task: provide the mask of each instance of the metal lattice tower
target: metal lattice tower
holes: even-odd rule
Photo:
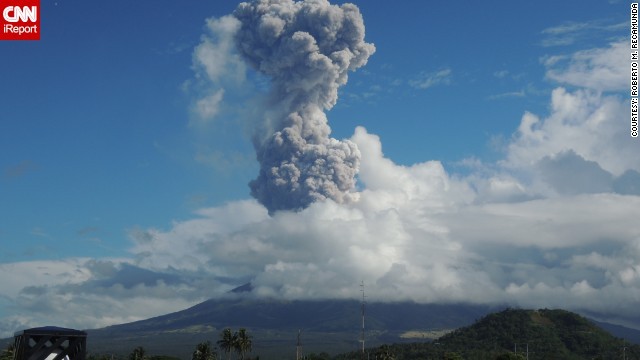
[[[362,280],[360,285],[362,294],[361,312],[362,320],[361,337],[360,341],[362,344],[362,359],[364,360],[365,358],[365,296],[364,283]]]
[[[296,353],[296,360],[300,360],[302,356],[302,349],[301,336],[302,330],[298,330],[297,340]]]

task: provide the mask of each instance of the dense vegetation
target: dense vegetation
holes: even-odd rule
[[[252,350],[252,337],[246,329],[242,328],[238,331],[233,333],[230,328],[226,328],[220,333],[219,340],[216,342],[222,354],[218,354],[218,348],[212,346],[210,341],[202,342],[196,345],[190,360],[207,360],[230,359],[233,354],[237,355],[236,359],[243,360],[248,360],[252,359],[248,355]],[[149,356],[143,346],[138,346],[128,355],[127,360],[179,360],[179,358],[161,355]],[[103,354],[91,354],[86,358],[89,360],[126,360],[119,356]]]
[[[469,327],[464,327],[444,336],[432,343],[397,344],[369,350],[370,358],[403,360],[408,359],[512,359],[527,358],[532,360],[541,359],[623,359],[640,359],[640,346],[628,344],[621,339],[615,338],[586,319],[576,314],[561,310],[539,310],[535,311],[507,309],[501,312],[488,315]],[[350,353],[333,357],[338,360],[349,359],[356,359],[362,354]]]
[[[0,351],[0,360],[13,360],[15,351],[14,345],[13,343],[9,343],[6,348]]]

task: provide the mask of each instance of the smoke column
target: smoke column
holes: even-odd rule
[[[353,200],[356,178],[360,162],[360,152],[352,141],[331,139],[325,111],[332,108],[337,100],[338,88],[347,83],[348,73],[364,65],[375,50],[374,44],[364,42],[365,30],[363,20],[358,8],[354,4],[332,5],[326,0],[310,0],[295,2],[291,0],[257,0],[240,4],[233,14],[241,24],[235,38],[238,51],[248,64],[271,79],[268,114],[265,115],[264,127],[256,131],[253,141],[260,167],[259,177],[250,182],[251,194],[267,208],[271,214],[279,210],[302,210],[315,201],[329,199],[342,203]]]

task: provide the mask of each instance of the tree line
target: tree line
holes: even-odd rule
[[[223,330],[217,343],[220,348],[226,355],[226,359],[230,359],[232,351],[238,355],[239,359],[244,360],[246,355],[252,351],[252,338],[244,328],[239,329],[237,332],[233,332],[229,327]],[[192,357],[192,360],[217,360],[217,353],[215,349],[211,349],[211,344],[207,341],[197,345]]]
[[[224,328],[220,334],[215,346],[209,341],[205,341],[197,344],[191,356],[191,360],[231,360],[233,355],[236,355],[235,359],[244,360],[253,360],[248,356],[252,351],[252,337],[246,329],[242,328],[235,332],[230,328]],[[143,346],[138,346],[128,355],[127,360],[176,360],[172,357],[162,356],[149,356]],[[91,360],[112,360],[113,357],[106,355],[91,355],[86,359]],[[260,360],[256,356],[255,360]]]

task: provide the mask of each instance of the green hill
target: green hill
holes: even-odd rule
[[[640,359],[640,346],[630,344],[610,334],[582,316],[563,310],[520,310],[508,309],[501,312],[490,314],[470,326],[461,328],[440,338],[432,343],[398,344],[383,348],[370,349],[371,354],[381,354],[385,352],[393,355],[395,360],[414,359],[499,359],[544,359],[624,359]],[[337,359],[353,359],[354,353],[337,357]]]

